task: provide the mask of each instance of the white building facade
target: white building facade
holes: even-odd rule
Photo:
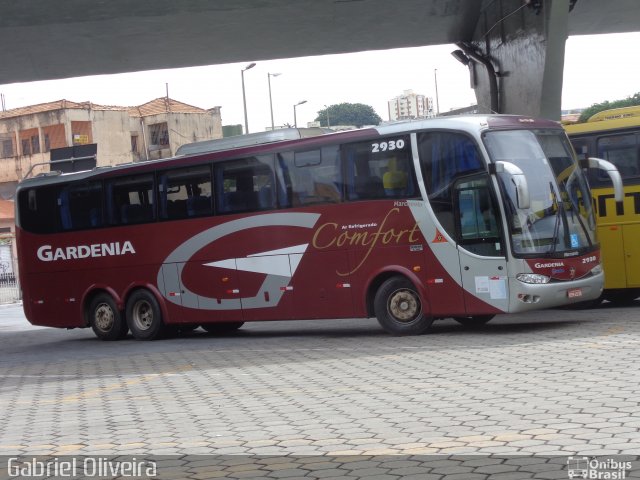
[[[417,94],[412,90],[405,90],[402,95],[388,101],[388,105],[389,121],[405,120],[431,117],[435,116],[433,102],[432,98],[421,94]]]

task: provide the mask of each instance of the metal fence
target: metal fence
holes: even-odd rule
[[[16,277],[12,274],[0,274],[0,304],[15,303],[19,302],[21,299],[21,290],[18,282]]]

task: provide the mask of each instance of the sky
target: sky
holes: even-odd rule
[[[269,100],[268,73],[281,73],[276,77],[270,77],[275,126],[294,122],[293,105],[304,100],[296,109],[298,126],[304,126],[317,117],[318,111],[329,105],[346,102],[370,104],[383,120],[388,120],[387,101],[410,89],[436,99],[436,75],[439,110],[444,111],[476,104],[475,95],[470,87],[468,69],[452,57],[453,45],[433,46],[264,61],[256,61],[256,66],[244,73],[249,132],[262,131],[271,125]],[[7,109],[64,99],[77,102],[90,101],[97,104],[127,106],[139,105],[167,94],[176,100],[202,108],[221,106],[222,124],[244,124],[241,72],[250,62],[231,64],[84,77],[46,81],[0,85]],[[640,44],[640,33],[619,34],[570,37],[566,43],[562,109],[583,108],[602,101],[622,99],[640,91],[640,63],[631,58],[629,52]]]

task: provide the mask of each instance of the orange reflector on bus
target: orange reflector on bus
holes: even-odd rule
[[[414,266],[412,270],[415,272],[420,272],[421,270],[421,266]]]

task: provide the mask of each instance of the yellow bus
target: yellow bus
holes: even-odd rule
[[[601,247],[601,252],[605,274],[605,288],[602,298],[617,303],[628,303],[640,296],[640,105],[603,111],[591,116],[586,123],[565,125],[570,140],[579,156],[596,157],[612,162],[619,170],[624,186],[624,201],[620,204],[615,203],[613,188],[610,177],[595,169],[589,169],[588,174],[597,221],[597,234]]]

